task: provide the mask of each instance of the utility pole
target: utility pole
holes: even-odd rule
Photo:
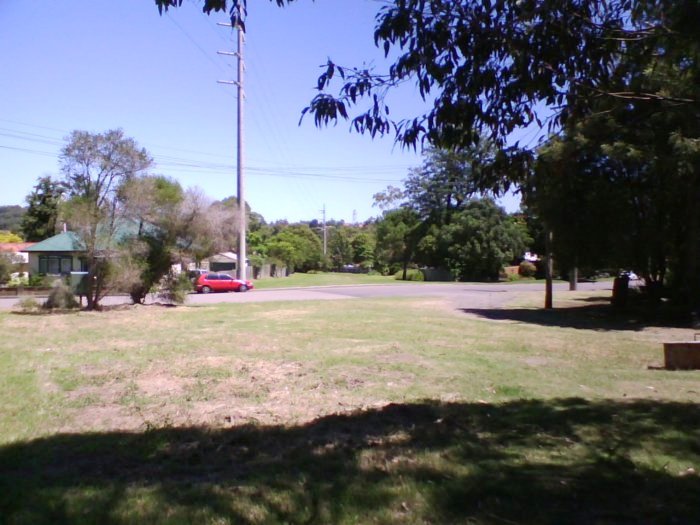
[[[325,203],[322,210],[323,239],[323,255],[326,256],[327,254],[327,237],[326,214],[326,208]]]
[[[240,24],[236,24],[237,35],[237,53],[219,51],[218,54],[237,57],[237,81],[218,81],[219,83],[237,85],[237,202],[239,210],[239,225],[237,263],[237,279],[246,280],[246,265],[247,261],[246,234],[247,227],[245,197],[245,182],[243,166],[243,123],[244,99],[245,95],[243,87],[244,75],[244,62],[243,55],[244,33]],[[219,23],[220,26],[232,27],[231,24]],[[243,14],[239,12],[239,20]]]

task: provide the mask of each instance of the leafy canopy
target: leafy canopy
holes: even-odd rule
[[[64,190],[61,184],[48,176],[39,178],[31,193],[25,198],[28,205],[26,213],[22,217],[21,226],[22,232],[27,241],[34,242],[44,240],[56,234],[59,212],[59,208]]]
[[[382,3],[377,15],[374,39],[378,49],[393,60],[387,71],[341,65],[329,60],[317,82],[318,94],[303,112],[312,114],[317,126],[343,119],[351,119],[353,130],[371,135],[392,133],[400,144],[413,147],[424,142],[441,147],[464,147],[477,141],[482,133],[502,147],[512,130],[548,119],[553,128],[573,117],[587,113],[593,101],[603,97],[625,100],[660,100],[697,107],[698,99],[646,90],[636,85],[620,86],[612,74],[621,60],[645,66],[660,50],[669,57],[700,41],[696,23],[700,16],[700,4],[693,0],[393,0]],[[392,89],[407,82],[413,83],[422,97],[433,105],[428,111],[397,121],[390,115],[389,100]],[[204,12],[229,10],[233,24],[246,22],[246,0],[204,0]],[[183,0],[155,0],[160,10],[180,5]],[[295,0],[270,0],[281,6]]]

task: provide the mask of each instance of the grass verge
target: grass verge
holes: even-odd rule
[[[398,282],[391,276],[328,272],[321,273],[294,273],[287,277],[279,278],[268,278],[255,281],[255,287],[260,289],[299,287],[321,286],[344,285],[379,284],[394,284]]]

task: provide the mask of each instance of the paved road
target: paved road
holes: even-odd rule
[[[411,283],[383,285],[351,285],[263,290],[255,290],[244,293],[191,294],[187,300],[187,304],[209,304],[227,302],[236,303],[285,301],[328,300],[385,297],[427,297],[431,296],[442,297],[452,301],[456,307],[473,308],[477,307],[488,308],[498,307],[512,299],[518,292],[533,291],[544,292],[544,283],[526,284]],[[612,282],[599,282],[597,283],[579,283],[579,290],[611,290]],[[104,299],[102,305],[116,305],[130,302],[127,296],[111,296]],[[0,308],[9,309],[18,302],[19,298],[0,298]],[[555,284],[555,294],[569,290],[567,284]]]

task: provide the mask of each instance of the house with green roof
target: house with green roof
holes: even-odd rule
[[[34,244],[24,250],[28,255],[29,261],[29,274],[34,275],[38,274],[49,275],[65,275],[71,272],[79,272],[88,270],[85,255],[85,245],[75,232],[66,231]]]
[[[24,250],[28,254],[30,275],[67,275],[73,272],[87,272],[86,246],[78,233],[70,231],[65,231],[39,242]],[[149,224],[145,224],[130,220],[118,220],[109,234],[100,224],[97,229],[98,236],[95,247],[96,252],[103,256],[111,256],[116,246],[137,236],[143,231],[154,231],[154,227]]]

